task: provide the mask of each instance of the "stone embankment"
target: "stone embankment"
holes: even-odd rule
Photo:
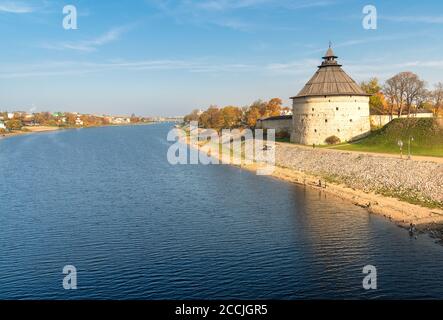
[[[387,196],[391,196],[409,202],[430,206],[443,207],[443,163],[428,161],[418,161],[389,157],[381,157],[374,155],[349,152],[340,152],[323,149],[311,149],[282,143],[276,146],[276,166],[287,168],[322,177],[327,181],[343,184],[348,187],[357,189],[367,192],[374,192]]]

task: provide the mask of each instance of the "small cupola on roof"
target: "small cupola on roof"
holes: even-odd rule
[[[347,95],[360,96],[368,96],[356,82],[344,72],[341,65],[335,60],[338,58],[334,53],[331,47],[329,47],[318,70],[310,80],[306,84],[297,96],[290,98],[292,99],[305,97],[326,96],[343,96]]]
[[[337,61],[335,59],[339,58],[334,54],[334,53],[331,47],[329,47],[324,57],[321,58],[325,61],[323,61],[321,66],[319,66],[320,68],[323,67],[330,65],[336,65],[340,66],[342,65],[338,65]]]

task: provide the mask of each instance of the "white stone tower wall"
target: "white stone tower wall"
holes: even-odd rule
[[[352,140],[367,135],[370,131],[369,106],[369,97],[363,96],[325,96],[321,97],[304,97],[294,98],[293,103],[293,128],[291,136],[291,141],[295,143],[309,145],[315,144],[318,145],[326,144],[325,140],[329,137],[336,136],[343,142]]]

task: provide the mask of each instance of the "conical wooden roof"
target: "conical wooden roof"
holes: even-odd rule
[[[310,80],[306,84],[300,92],[294,98],[316,96],[338,96],[343,95],[364,96],[368,96],[356,82],[351,77],[346,74],[336,60],[337,56],[336,57],[333,51],[330,47],[323,58],[324,60],[318,70]]]

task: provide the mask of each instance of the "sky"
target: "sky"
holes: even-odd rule
[[[245,106],[258,99],[267,100],[278,96],[289,106],[289,97],[296,95],[314,73],[330,42],[345,71],[358,82],[377,76],[382,82],[400,71],[414,71],[427,82],[430,88],[439,81],[443,82],[443,0],[367,0],[129,0],[125,1],[109,0],[0,0],[0,36],[2,44],[0,52],[0,110],[45,111],[73,111],[98,114],[135,114],[143,116],[171,116],[188,114],[192,109],[204,109],[211,105],[224,106],[228,105]],[[77,30],[63,29],[63,7],[72,4],[77,10]],[[377,10],[377,29],[365,29],[362,24],[365,15],[362,8],[372,4]]]

